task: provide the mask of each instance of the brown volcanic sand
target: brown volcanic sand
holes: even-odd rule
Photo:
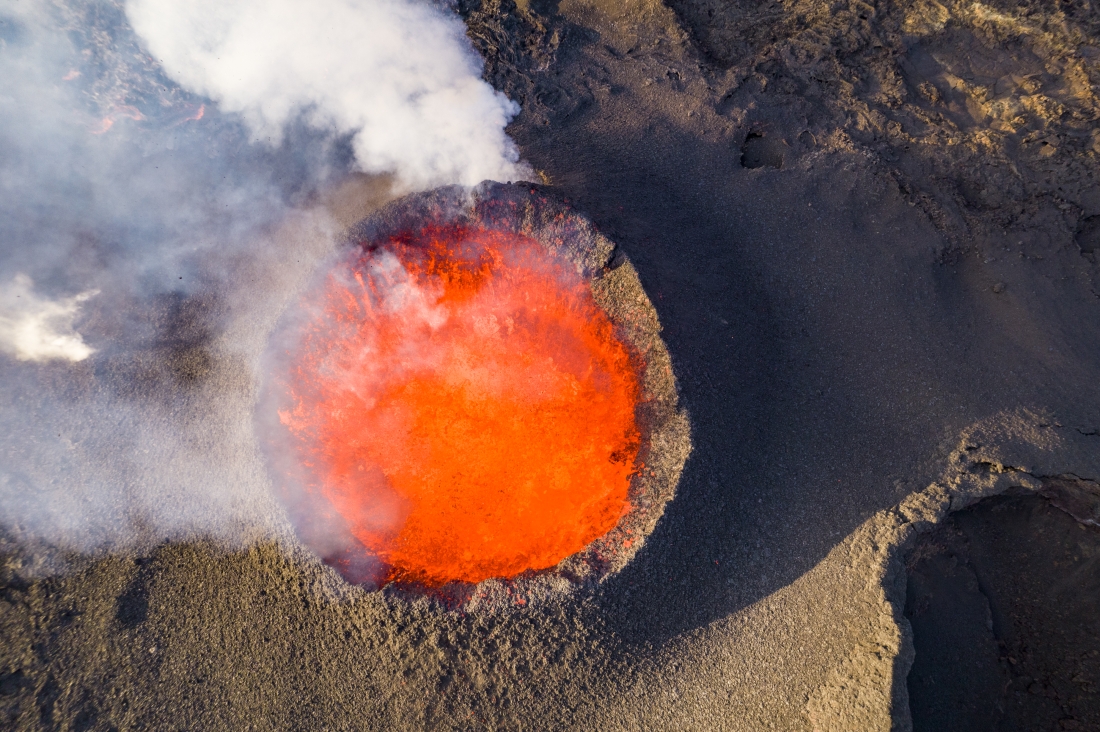
[[[904,609],[904,553],[949,510],[1008,488],[1040,489],[1045,476],[1100,477],[1100,293],[1096,117],[1100,10],[1072,3],[918,3],[697,1],[494,2],[462,8],[493,82],[525,106],[512,131],[526,158],[629,254],[657,310],[692,424],[694,447],[675,500],[633,563],[590,595],[498,613],[456,613],[382,594],[347,593],[319,563],[268,544],[231,554],[202,543],[168,545],[144,559],[106,558],[52,579],[31,581],[9,566],[3,598],[0,696],[11,727],[85,729],[700,729],[865,730],[910,727],[906,678],[914,653]]]

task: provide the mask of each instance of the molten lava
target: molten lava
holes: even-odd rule
[[[634,412],[640,395],[636,365],[577,270],[529,238],[511,233],[446,226],[394,238],[341,264],[327,279],[301,329],[282,387],[287,407],[278,414],[308,475],[307,491],[322,511],[335,511],[359,543],[388,567],[388,579],[435,585],[457,580],[471,582],[551,567],[610,531],[629,508],[628,489],[640,443]]]

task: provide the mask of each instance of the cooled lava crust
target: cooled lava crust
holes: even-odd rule
[[[636,553],[673,496],[690,443],[686,418],[678,408],[675,382],[655,312],[626,256],[568,204],[536,185],[484,183],[473,190],[449,187],[401,198],[348,230],[347,250],[285,315],[276,331],[257,421],[276,487],[301,540],[352,583],[472,597],[479,582],[525,583],[525,596],[538,596],[535,585],[589,584],[618,571]]]

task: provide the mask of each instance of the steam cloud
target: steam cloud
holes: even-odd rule
[[[0,292],[0,351],[24,361],[66,360],[75,362],[85,360],[93,351],[73,329],[73,321],[79,311],[81,302],[98,293],[93,290],[71,297],[53,300],[40,297],[33,290],[33,282],[25,274],[19,273]]]
[[[227,1],[135,0],[34,0],[0,6],[0,282],[0,541],[40,542],[85,551],[131,548],[166,539],[208,537],[233,544],[289,531],[276,503],[251,423],[262,355],[279,314],[334,251],[341,227],[327,209],[311,202],[355,171],[382,174],[363,185],[380,201],[397,191],[437,184],[521,177],[524,169],[503,129],[516,107],[480,80],[480,62],[465,40],[463,25],[449,11],[414,0]]]
[[[481,62],[465,40],[462,21],[417,0],[181,0],[128,0],[126,14],[170,76],[187,87],[216,100],[224,111],[241,112],[256,137],[278,143],[288,122],[303,114],[310,125],[351,135],[357,163],[365,172],[395,172],[403,182],[415,188],[451,183],[473,185],[484,179],[511,180],[516,177],[518,153],[503,129],[519,108],[480,78]]]

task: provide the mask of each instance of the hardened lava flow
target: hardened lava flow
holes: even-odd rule
[[[257,419],[277,489],[302,540],[350,581],[375,586],[393,581],[407,587],[471,586],[490,577],[515,582],[551,571],[576,580],[598,579],[622,567],[637,550],[673,494],[689,445],[686,419],[677,408],[675,384],[655,313],[629,262],[580,215],[534,186],[486,183],[473,190],[447,188],[402,199],[351,229],[348,249],[284,317],[275,335]]]

